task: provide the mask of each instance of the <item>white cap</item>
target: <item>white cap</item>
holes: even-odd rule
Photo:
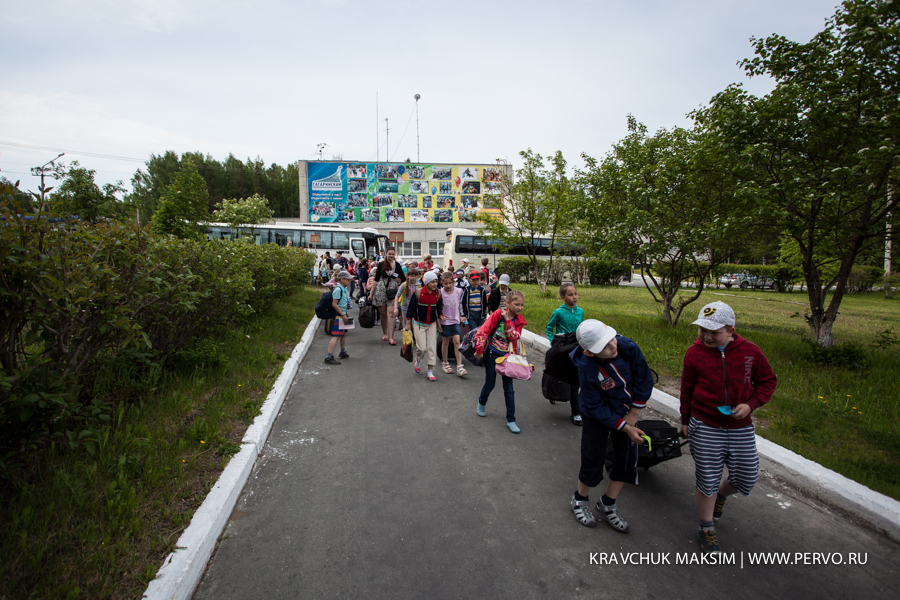
[[[469,260],[467,258],[463,258],[462,261],[464,263],[469,263]]]
[[[502,274],[499,278],[499,284],[508,286],[510,282],[510,278],[508,274]]]
[[[606,346],[616,335],[616,331],[599,320],[593,319],[584,320],[577,328],[576,333],[576,338],[580,346],[584,349],[596,354],[600,353]]]
[[[423,278],[423,284],[427,284],[433,281],[437,281],[437,276],[433,271],[429,271],[427,272],[426,272]]]
[[[701,309],[697,320],[691,325],[697,325],[705,329],[713,331],[718,330],[726,326],[735,327],[735,314],[732,308],[728,305],[720,301],[716,301],[708,304]]]

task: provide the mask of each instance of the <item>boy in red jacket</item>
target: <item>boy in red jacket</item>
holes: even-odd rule
[[[759,459],[755,442],[755,431],[750,416],[753,410],[768,402],[775,390],[777,379],[761,350],[735,333],[735,315],[731,307],[722,302],[713,302],[702,308],[697,321],[691,324],[698,326],[698,338],[687,350],[684,361],[680,398],[682,431],[690,441],[690,450],[695,462],[695,492],[700,520],[698,539],[704,552],[720,552],[715,526],[722,514],[727,497],[736,492],[748,497],[758,479]],[[725,464],[728,468],[728,480],[721,480]]]

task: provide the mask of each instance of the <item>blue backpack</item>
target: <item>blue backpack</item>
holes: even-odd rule
[[[315,313],[318,318],[323,319],[330,319],[336,317],[337,313],[333,306],[333,290],[330,290],[322,295],[315,307]]]

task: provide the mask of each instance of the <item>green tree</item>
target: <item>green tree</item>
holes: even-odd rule
[[[547,170],[543,157],[529,149],[519,153],[523,160],[523,166],[517,170],[515,182],[501,180],[501,194],[495,196],[485,195],[485,207],[501,209],[498,215],[485,212],[479,213],[479,219],[484,225],[483,232],[494,240],[495,244],[503,248],[524,249],[542,291],[546,289],[546,281],[555,255],[564,245],[557,245],[557,237],[563,231],[572,212],[564,210],[573,192],[571,184],[566,174],[566,161],[560,151],[548,160],[553,169]],[[547,264],[547,273],[542,273],[539,256],[549,252],[550,259]],[[550,238],[550,248],[543,245],[541,238]]]
[[[206,221],[208,214],[207,204],[209,195],[204,180],[198,173],[192,160],[188,159],[182,162],[182,168],[159,202],[159,207],[153,217],[152,224],[152,230],[158,234],[171,234],[181,238],[197,238],[201,235],[198,224]]]
[[[584,227],[593,232],[595,252],[614,247],[615,252],[641,264],[641,273],[653,282],[647,288],[654,300],[662,305],[664,319],[672,326],[676,325],[685,307],[697,299],[709,274],[749,233],[750,216],[742,206],[744,199],[735,194],[735,182],[722,158],[710,150],[700,132],[678,128],[649,135],[646,127],[629,115],[628,123],[629,135],[617,144],[601,162],[585,154],[586,168],[577,175],[584,193],[579,215]],[[698,282],[695,290],[688,295],[678,295],[682,281],[689,278]]]
[[[252,236],[253,225],[268,223],[274,216],[266,197],[255,194],[247,198],[241,199],[225,199],[220,203],[221,208],[213,214],[213,218],[218,222],[228,223],[233,230],[246,226],[250,226]]]
[[[772,93],[760,99],[733,85],[713,98],[710,106],[696,113],[696,119],[717,136],[721,152],[741,157],[737,170],[749,192],[758,199],[760,213],[778,225],[794,242],[807,286],[809,313],[805,316],[815,342],[826,347],[834,344],[832,329],[855,261],[872,245],[884,243],[884,222],[900,198],[888,196],[890,187],[897,189],[900,160],[900,72],[897,68],[900,45],[900,3],[877,0],[847,0],[812,41],[802,44],[777,36],[754,40],[756,57],[742,62],[749,75],[770,75],[777,83]]]
[[[96,171],[92,169],[80,168],[78,161],[73,161],[65,173],[63,181],[52,195],[50,199],[51,208],[56,212],[68,216],[77,216],[81,221],[94,222],[101,218],[111,218],[119,220],[128,216],[130,205],[119,200],[116,195],[125,191],[121,180],[113,184],[105,184],[102,190],[95,182]]]

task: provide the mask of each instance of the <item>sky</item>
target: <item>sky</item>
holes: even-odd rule
[[[448,2],[340,0],[9,0],[0,4],[2,79],[0,85],[0,175],[35,192],[40,181],[28,172],[65,152],[60,161],[94,169],[99,184],[122,180],[128,189],[133,175],[153,153],[199,151],[221,161],[231,153],[241,160],[261,158],[266,164],[318,159],[317,144],[325,143],[322,159],[411,161],[426,163],[495,163],[499,157],[518,167],[518,152],[528,148],[546,157],[560,150],[573,168],[582,166],[581,153],[602,158],[626,133],[629,113],[652,130],[691,125],[686,115],[732,83],[741,82],[752,94],[763,95],[773,88],[767,77],[746,78],[738,61],[754,56],[750,38],[777,34],[799,42],[809,41],[835,12],[838,0],[558,0],[554,2],[490,0]]]

